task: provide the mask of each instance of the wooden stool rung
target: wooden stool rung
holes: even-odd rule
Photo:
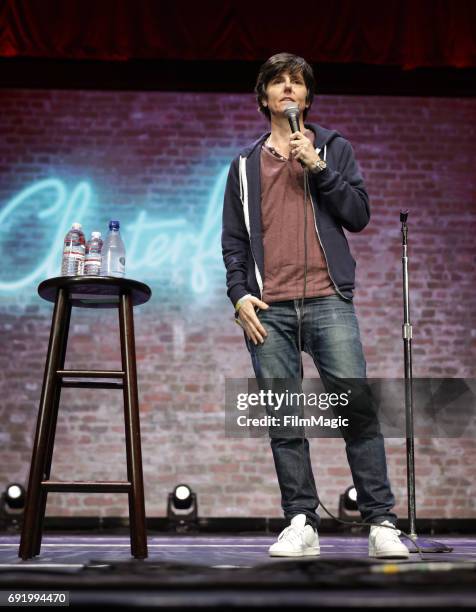
[[[61,387],[66,388],[85,388],[108,389],[116,389],[120,390],[124,388],[123,383],[117,382],[95,381],[61,381]]]
[[[125,371],[105,370],[57,370],[57,375],[61,377],[78,378],[124,378],[125,374]]]
[[[107,370],[57,370],[56,374],[61,380],[61,386],[64,388],[79,388],[114,389],[123,390],[123,382],[125,375],[125,371]],[[114,378],[121,379],[121,382],[92,381],[80,380],[82,381],[70,380],[65,380],[65,378],[71,379],[102,378]]]
[[[109,493],[113,492],[120,493],[129,493],[131,488],[131,483],[122,481],[52,481],[48,480],[41,482],[41,487],[48,492],[79,492],[102,493]]]

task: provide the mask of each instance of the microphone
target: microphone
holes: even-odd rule
[[[298,105],[294,103],[290,103],[284,110],[284,113],[287,118],[289,122],[290,128],[292,133],[296,132],[300,132],[299,121],[299,114],[300,114]],[[302,160],[298,160],[303,169],[306,166]]]
[[[291,103],[284,109],[284,113],[287,118],[289,122],[290,128],[292,133],[300,131],[299,124],[299,107],[295,103]]]

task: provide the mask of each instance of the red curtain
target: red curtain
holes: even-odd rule
[[[451,66],[458,67],[472,67],[476,65],[476,0],[310,0],[297,2],[273,0],[200,1],[166,0],[0,0],[0,57],[30,57],[109,60],[148,59],[199,60],[262,60],[274,53],[285,50],[302,55],[312,62],[355,62],[401,66],[406,68]]]

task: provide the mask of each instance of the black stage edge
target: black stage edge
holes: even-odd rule
[[[1,58],[0,63],[0,88],[122,90],[179,91],[251,93],[261,61],[232,61],[134,60],[113,62],[93,60],[60,60],[33,58]],[[476,68],[454,68],[450,67],[405,69],[398,66],[384,66],[354,63],[345,64],[315,63],[313,67],[316,75],[317,95],[365,95],[463,97],[476,95]]]
[[[181,533],[218,534],[234,534],[245,535],[262,534],[266,535],[279,533],[287,524],[284,519],[276,518],[211,517],[198,519],[198,528],[185,529]],[[46,516],[44,529],[45,534],[57,532],[125,533],[129,533],[129,519],[125,517],[62,517]],[[459,535],[476,533],[476,519],[471,518],[465,519],[461,518],[449,519],[418,518],[416,524],[418,533],[429,535],[444,534]],[[332,519],[322,518],[319,529],[319,534],[360,533],[367,533],[368,527],[342,525]],[[176,531],[169,523],[166,517],[151,517],[146,519],[146,525],[149,533],[163,533],[170,534]],[[21,523],[21,517],[13,516],[9,519],[0,518],[0,533],[15,530]],[[402,531],[407,531],[409,527],[409,519],[403,518],[398,520],[398,526]]]

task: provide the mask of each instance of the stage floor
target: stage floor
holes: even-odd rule
[[[44,536],[40,556],[27,561],[18,559],[19,535],[0,534],[0,590],[11,589],[69,590],[72,604],[80,607],[94,604],[180,610],[202,607],[217,609],[230,606],[237,608],[263,608],[314,607],[318,601],[320,609],[332,609],[342,605],[358,609],[382,607],[416,609],[430,607],[440,609],[476,607],[476,537],[431,537],[453,548],[452,553],[425,553],[422,561],[417,553],[411,553],[409,560],[385,561],[367,558],[367,537],[350,535],[320,536],[321,556],[314,558],[290,559],[268,557],[267,551],[276,536],[148,535],[149,557],[142,561],[131,558],[128,536],[106,535],[53,534]]]
[[[149,561],[187,563],[210,567],[218,566],[249,567],[263,563],[279,563],[286,559],[269,557],[267,552],[269,547],[275,540],[277,536],[232,536],[166,535],[148,536]],[[0,535],[0,568],[5,568],[12,564],[27,567],[46,564],[61,567],[61,565],[81,566],[93,559],[105,559],[121,561],[131,561],[129,536],[112,535],[43,535],[41,555],[25,562],[18,558],[19,535]],[[336,536],[320,536],[321,555],[319,559],[340,559],[344,563],[349,560],[368,559],[368,537]],[[453,547],[452,553],[424,553],[424,561],[476,561],[476,537],[442,537],[432,536],[433,539]],[[420,561],[418,553],[411,553],[409,560],[392,561],[401,564]],[[408,540],[402,539],[408,546]]]

